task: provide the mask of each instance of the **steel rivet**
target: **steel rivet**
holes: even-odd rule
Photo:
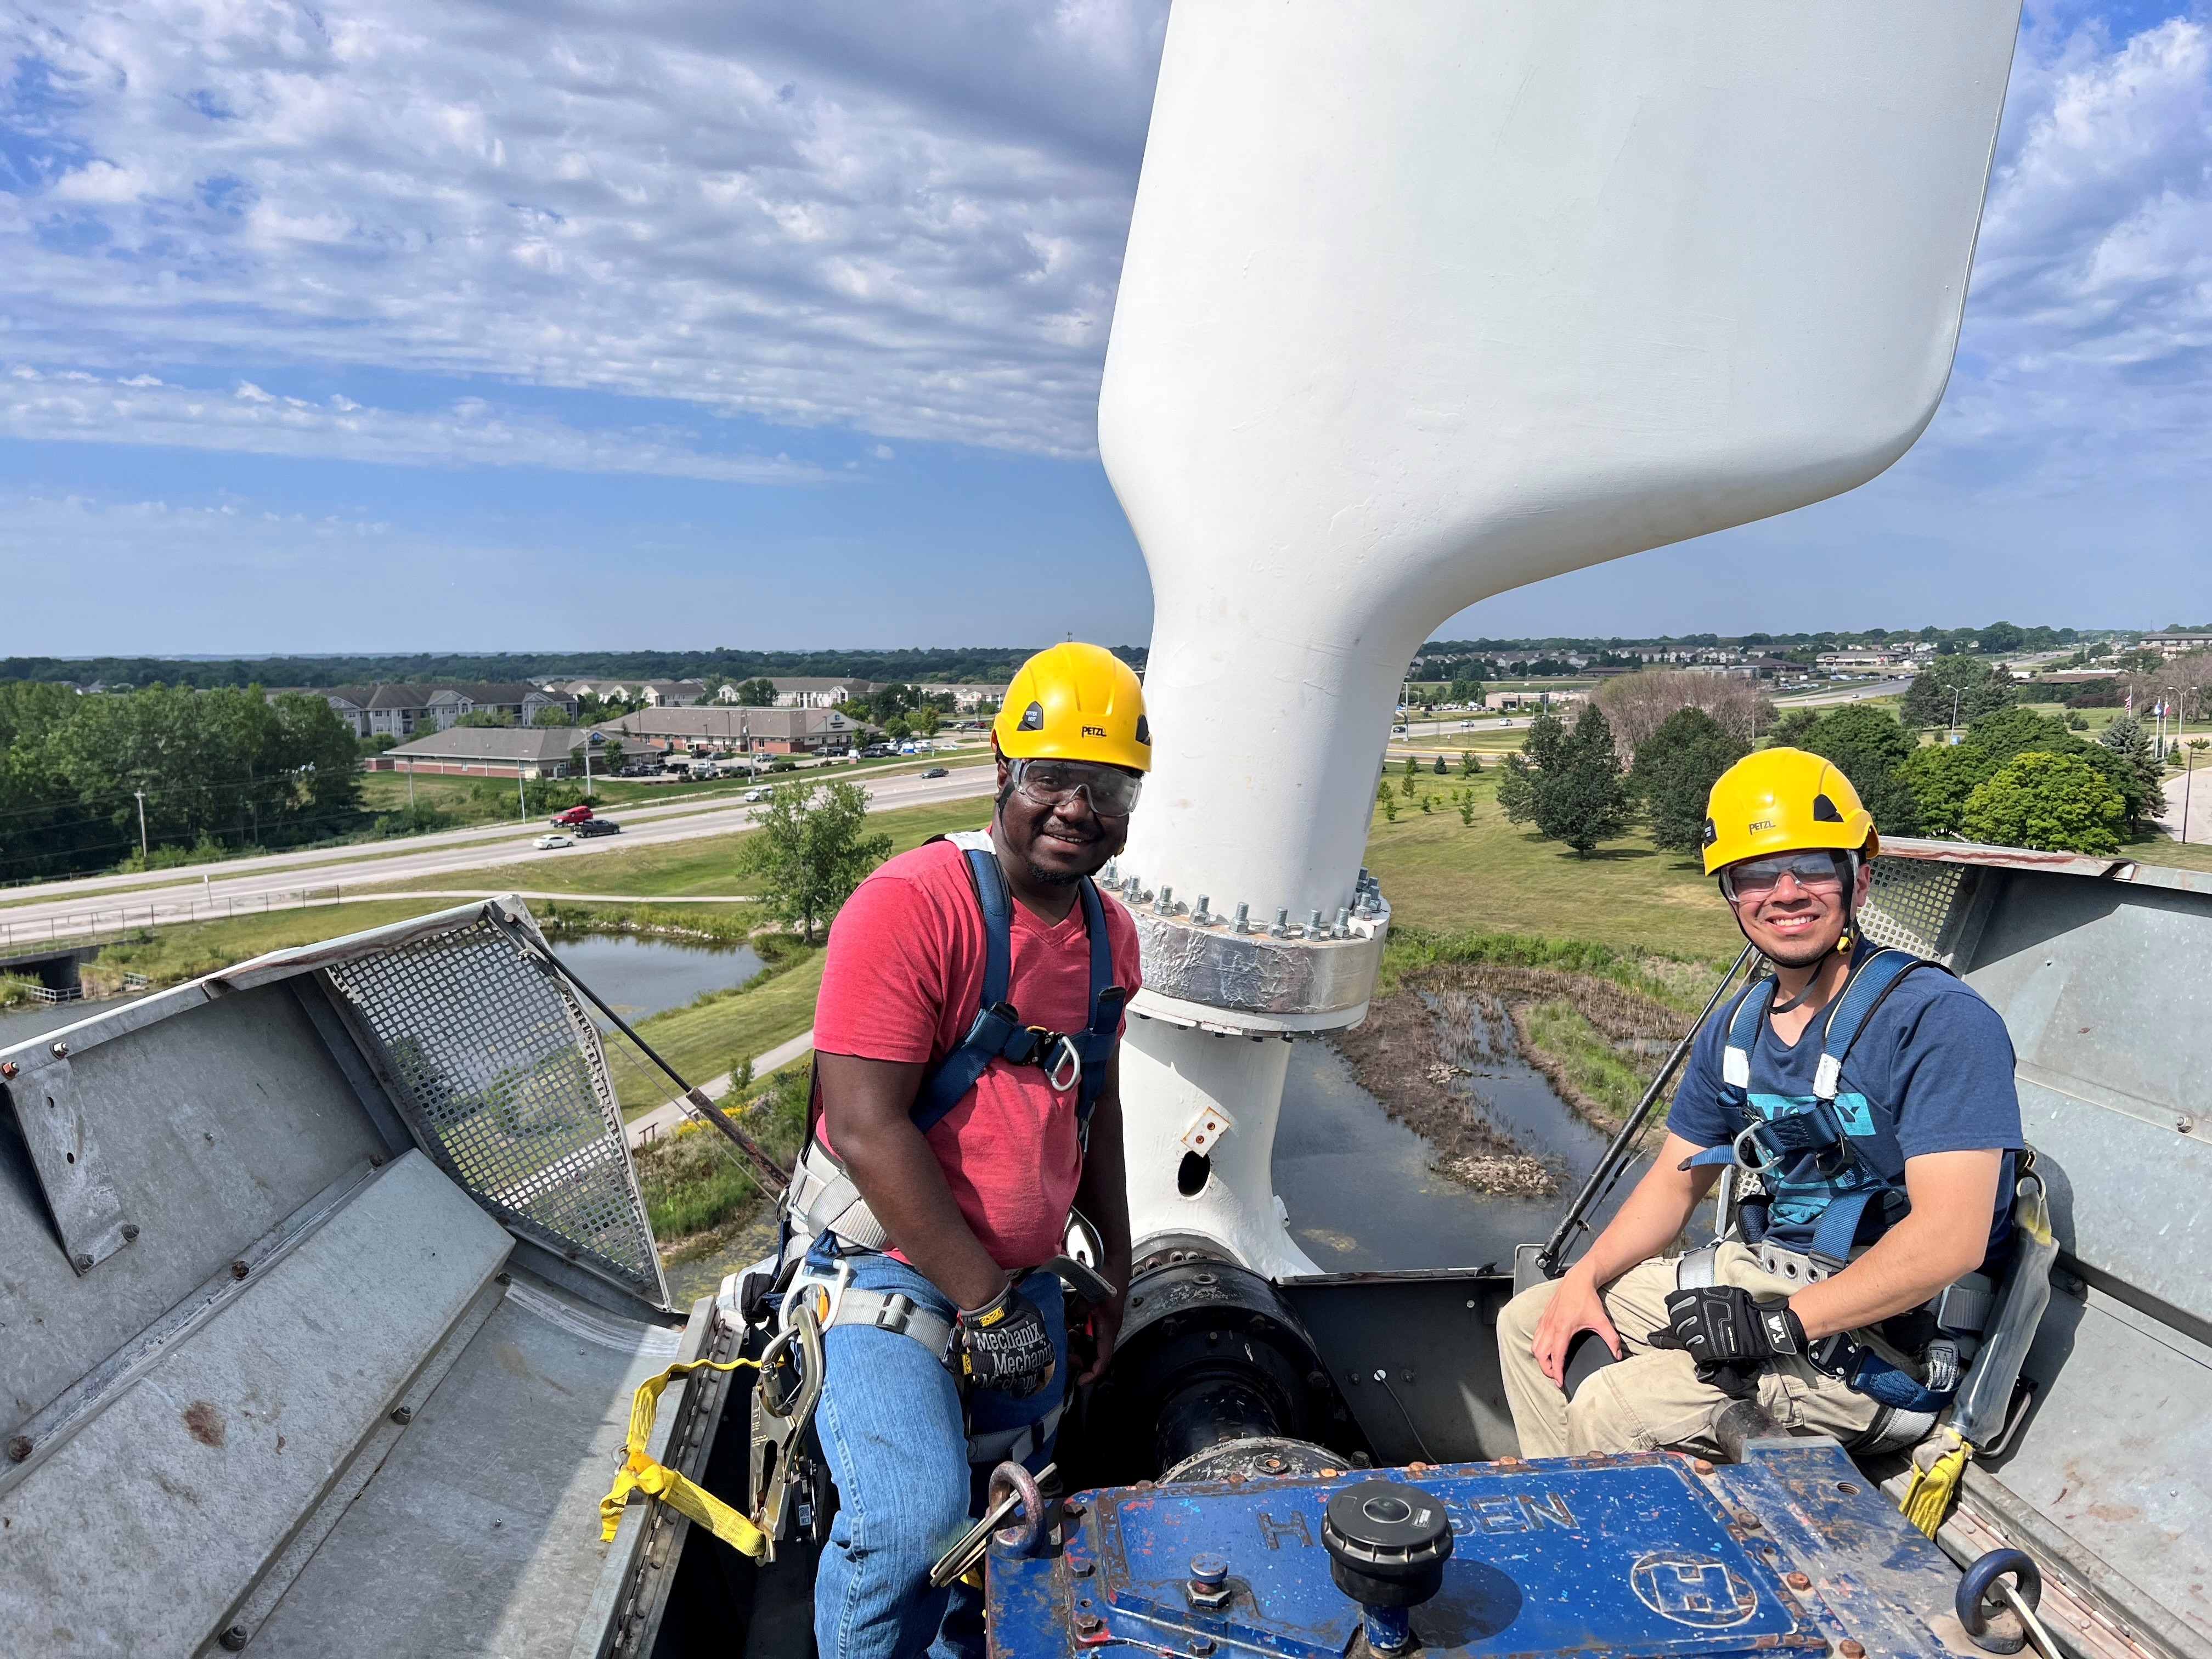
[[[125,1224],[120,1228],[121,1235],[126,1243],[134,1242],[139,1235],[140,1230],[136,1224]]]
[[[1859,1641],[1847,1638],[1839,1644],[1838,1651],[1844,1659],[1864,1659],[1866,1650]]]
[[[66,1058],[70,1052],[69,1046],[66,1042],[56,1042],[52,1046],[52,1053],[57,1058]]]
[[[11,1462],[21,1462],[26,1461],[33,1450],[33,1443],[27,1437],[17,1435],[9,1438],[7,1444],[7,1453]]]
[[[72,1256],[73,1266],[80,1273],[89,1271],[95,1264],[93,1257],[89,1254],[79,1253]]]
[[[242,1625],[235,1625],[225,1630],[218,1638],[218,1644],[226,1651],[243,1651],[250,1640],[250,1633]]]
[[[403,1404],[393,1408],[389,1414],[391,1421],[404,1425],[411,1422],[414,1413],[412,1407]]]
[[[229,1271],[234,1280],[241,1280],[246,1277],[250,1270],[247,1263],[242,1260],[234,1260],[229,1265]]]

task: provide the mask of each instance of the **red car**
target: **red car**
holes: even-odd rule
[[[556,827],[565,827],[577,825],[591,820],[594,815],[591,806],[580,805],[567,810],[553,817],[550,823]]]

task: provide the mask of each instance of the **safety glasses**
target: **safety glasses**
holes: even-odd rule
[[[1012,764],[1012,785],[1026,798],[1038,805],[1058,806],[1069,802],[1079,793],[1086,797],[1093,812],[1106,816],[1124,816],[1134,809],[1141,787],[1142,777],[1105,764],[1047,757],[1014,760]]]
[[[1763,900],[1773,895],[1785,873],[1793,878],[1800,889],[1811,895],[1825,896],[1839,894],[1854,876],[1852,855],[1828,849],[1788,854],[1741,861],[1722,870],[1719,878],[1723,894],[1732,902]]]

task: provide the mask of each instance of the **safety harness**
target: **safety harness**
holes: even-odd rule
[[[1730,1144],[1704,1150],[1685,1163],[1684,1169],[1728,1164],[1758,1177],[1764,1195],[1741,1203],[1736,1214],[1745,1239],[1765,1257],[1799,1255],[1765,1243],[1766,1231],[1775,1221],[1814,1227],[1809,1246],[1801,1257],[1807,1279],[1822,1279],[1850,1264],[1855,1245],[1878,1238],[1910,1208],[1903,1182],[1876,1170],[1853,1144],[1875,1133],[1866,1097],[1842,1090],[1844,1066],[1856,1040],[1889,993],[1913,970],[1942,965],[1895,948],[1881,948],[1856,963],[1824,1022],[1811,1099],[1753,1090],[1752,1057],[1778,985],[1770,975],[1748,986],[1729,1012],[1721,1097],[1746,1123]],[[1808,1358],[1815,1367],[1885,1405],[1911,1413],[1937,1410],[1951,1398],[1960,1379],[1955,1349],[1947,1342],[1930,1345],[1925,1383],[1844,1332],[1816,1342]]]
[[[1077,884],[1089,942],[1089,1024],[1079,1032],[1061,1033],[1025,1024],[1010,1000],[1012,899],[988,831],[964,831],[932,839],[946,841],[962,851],[984,923],[986,958],[978,1010],[962,1041],[926,1070],[909,1114],[916,1130],[925,1135],[969,1094],[994,1060],[1042,1067],[1055,1091],[1073,1091],[1079,1145],[1086,1151],[1090,1122],[1117,1038],[1127,992],[1113,982],[1113,963],[1103,902],[1088,877]],[[790,1189],[787,1211],[793,1244],[801,1252],[825,1231],[852,1249],[881,1250],[890,1239],[834,1154],[815,1135],[811,1121]]]

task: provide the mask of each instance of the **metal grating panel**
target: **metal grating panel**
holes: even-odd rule
[[[665,1306],[667,1294],[595,1028],[567,989],[489,921],[479,919],[452,930],[328,966],[329,979],[352,1007],[422,1137],[454,1177],[520,1231]]]
[[[1859,918],[1865,935],[1878,944],[1908,949],[1932,959],[1940,959],[1946,928],[1966,872],[1960,865],[1915,859],[1877,858],[1873,861],[1870,891]]]

